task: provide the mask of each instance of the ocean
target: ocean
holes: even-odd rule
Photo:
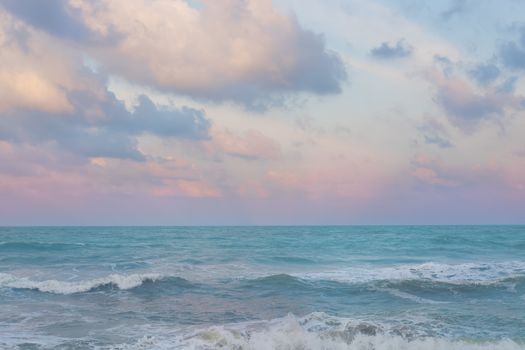
[[[525,349],[525,226],[289,226],[277,227],[0,227],[0,349],[298,349]]]

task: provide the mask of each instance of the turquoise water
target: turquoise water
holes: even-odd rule
[[[0,228],[0,349],[525,349],[525,226],[363,226],[359,227],[122,227]]]

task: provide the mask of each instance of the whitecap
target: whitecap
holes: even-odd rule
[[[366,322],[330,316],[323,313],[313,313],[302,317],[297,317],[293,315],[271,320],[227,325],[220,325],[186,331],[180,331],[170,335],[159,333],[141,337],[134,343],[116,345],[105,348],[114,350],[177,349],[203,350],[220,349],[255,350],[291,350],[295,349],[312,350],[431,350],[525,350],[525,344],[519,343],[509,339],[486,341],[451,339],[418,335],[403,327],[392,327]]]
[[[404,265],[380,267],[375,266],[363,267],[355,267],[340,269],[329,271],[296,273],[291,275],[300,278],[310,280],[328,280],[347,283],[365,283],[375,281],[390,281],[423,280],[454,284],[475,284],[488,285],[498,283],[513,278],[525,277],[525,262],[519,261],[510,261],[506,262],[448,264],[431,262],[415,265]]]
[[[0,288],[27,289],[31,289],[49,293],[62,294],[70,294],[86,292],[103,286],[110,285],[114,286],[119,289],[124,290],[135,288],[147,281],[156,281],[164,277],[159,274],[135,274],[127,275],[113,274],[103,277],[88,280],[76,281],[63,281],[51,279],[47,280],[32,280],[26,277],[19,277],[5,273],[0,273]]]

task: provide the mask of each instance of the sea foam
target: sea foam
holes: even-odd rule
[[[113,274],[103,277],[89,280],[77,281],[41,280],[43,281],[32,280],[25,277],[17,277],[13,275],[4,273],[0,273],[0,288],[26,289],[39,290],[37,291],[59,294],[70,294],[86,292],[105,286],[112,286],[119,289],[124,290],[135,288],[148,281],[154,282],[163,278],[160,274],[135,274],[127,275]]]
[[[291,276],[309,280],[329,280],[348,283],[364,283],[374,281],[394,281],[417,280],[426,280],[436,282],[455,284],[476,284],[487,285],[496,283],[513,278],[525,277],[525,262],[521,261],[508,261],[504,262],[488,262],[453,264],[449,264],[430,262],[417,265],[402,265],[386,267],[354,267],[329,271],[296,273]]]
[[[199,350],[220,349],[257,350],[285,349],[318,350],[328,349],[341,350],[417,350],[521,350],[525,349],[525,345],[508,339],[487,342],[468,340],[457,340],[419,335],[408,328],[402,326],[392,327],[359,321],[329,316],[323,313],[313,313],[303,317],[297,317],[291,314],[283,318],[257,322],[228,325],[214,326],[189,332],[178,332],[169,336],[161,334],[143,336],[134,343],[115,346],[108,349],[188,349]]]

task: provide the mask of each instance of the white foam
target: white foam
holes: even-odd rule
[[[425,280],[455,284],[491,284],[500,282],[506,279],[518,277],[525,277],[525,262],[519,261],[509,261],[507,262],[479,263],[447,264],[432,262],[416,265],[403,265],[387,267],[355,267],[322,272],[312,272],[291,274],[296,277],[309,280],[330,280],[349,283],[364,283],[374,281],[387,280],[392,281],[415,280]]]
[[[170,336],[159,334],[155,336],[144,336],[135,343],[118,345],[104,349],[124,350],[171,349],[208,350],[215,349],[258,350],[323,350],[327,349],[342,350],[453,350],[521,350],[525,349],[525,345],[508,339],[489,342],[481,342],[431,337],[413,337],[403,333],[403,329],[390,329],[377,325],[328,316],[322,313],[315,313],[299,318],[292,315],[282,318],[268,321],[217,326],[185,332],[179,332]]]
[[[163,277],[158,274],[134,274],[128,275],[112,274],[104,277],[87,280],[73,282],[69,281],[61,281],[52,279],[39,281],[30,279],[26,277],[17,277],[13,275],[4,273],[0,273],[0,288],[7,288],[30,289],[38,290],[44,292],[59,294],[69,294],[86,292],[105,285],[113,285],[122,290],[131,289],[139,286],[148,281],[156,281]]]
[[[383,291],[388,293],[396,297],[397,297],[415,302],[421,304],[445,304],[449,302],[430,300],[432,299],[424,298],[420,297],[412,294],[395,289],[391,288],[376,288],[376,290]]]

